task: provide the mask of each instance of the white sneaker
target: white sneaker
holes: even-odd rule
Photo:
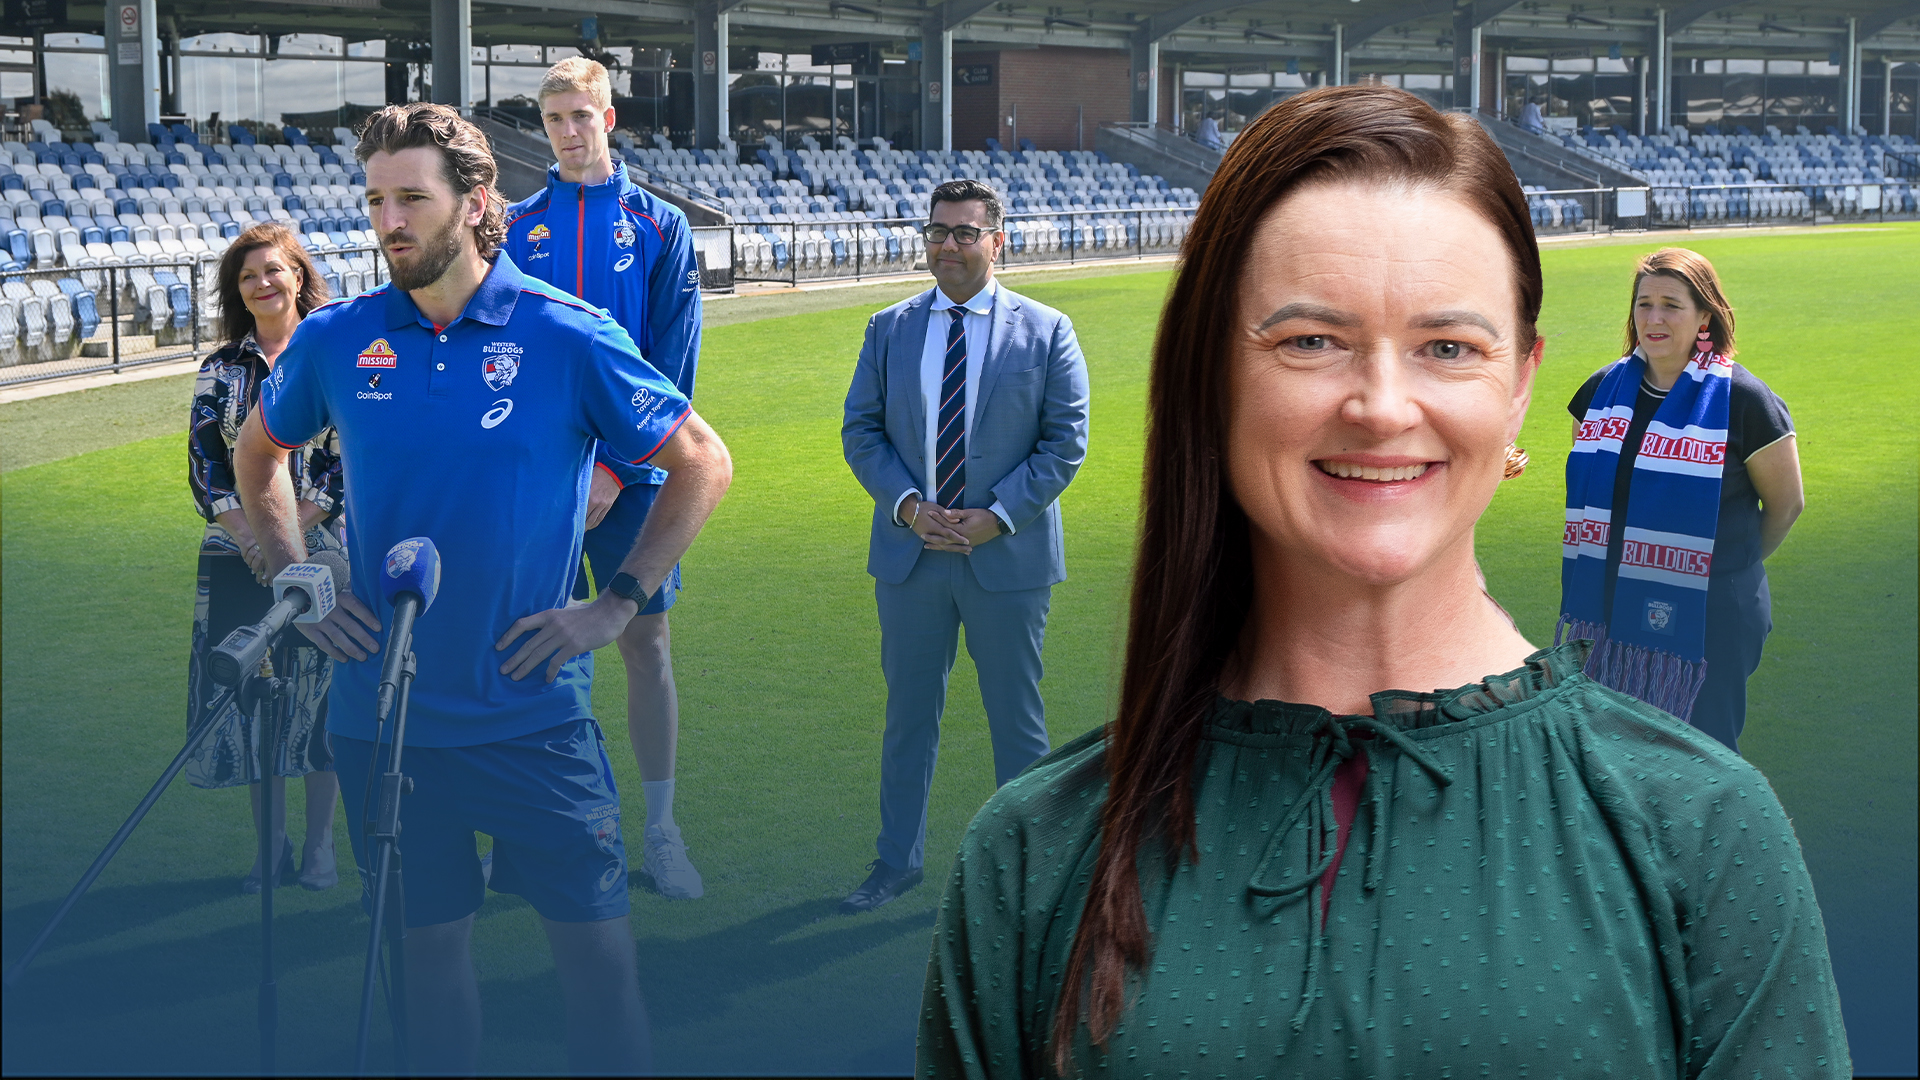
[[[656,892],[669,899],[695,899],[703,896],[704,890],[701,876],[688,859],[686,846],[677,827],[670,829],[657,825],[646,827],[642,871],[653,880]]]

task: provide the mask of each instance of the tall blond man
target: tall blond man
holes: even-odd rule
[[[629,333],[651,366],[667,376],[685,398],[692,398],[700,342],[701,306],[698,268],[685,215],[633,183],[608,146],[615,118],[607,69],[589,58],[573,57],[554,65],[544,76],[539,97],[544,127],[555,157],[544,190],[508,208],[505,249],[525,271],[606,310]],[[664,897],[679,899],[699,898],[705,890],[673,814],[678,726],[677,694],[672,669],[668,615],[682,584],[678,565],[653,594],[633,593],[637,583],[616,571],[642,527],[667,474],[657,467],[630,465],[602,448],[595,459],[582,564],[575,580],[575,598],[586,599],[589,570],[597,590],[629,596],[641,609],[616,640],[627,672],[629,737],[641,774],[646,806],[642,870]]]

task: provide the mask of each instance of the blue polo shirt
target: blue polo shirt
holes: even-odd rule
[[[344,471],[351,590],[390,627],[391,611],[375,585],[387,549],[408,536],[429,536],[440,552],[444,571],[435,604],[416,621],[413,643],[419,669],[410,694],[407,740],[411,746],[463,746],[498,742],[590,715],[591,653],[569,659],[553,683],[544,682],[544,667],[517,683],[498,670],[520,641],[497,653],[493,643],[522,617],[567,604],[580,553],[595,440],[632,464],[647,463],[691,412],[684,396],[644,360],[625,330],[599,310],[522,273],[503,252],[456,322],[436,329],[405,292],[389,286],[320,307],[302,322],[261,391],[259,412],[267,433],[280,447],[298,447],[329,425],[338,431]],[[336,664],[329,702],[329,731],[372,740],[380,655]]]

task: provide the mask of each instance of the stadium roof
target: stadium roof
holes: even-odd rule
[[[1302,68],[1319,69],[1332,49],[1336,25],[1345,48],[1361,71],[1385,64],[1411,70],[1452,61],[1454,28],[1463,17],[1510,54],[1638,56],[1650,50],[1660,5],[1539,0],[1465,0],[1408,0],[1094,0],[1083,5],[955,0],[934,4],[901,0],[722,0],[733,46],[785,52],[838,40],[907,41],[919,38],[929,25],[952,30],[957,48],[972,44],[1008,47],[1051,45],[1121,48],[1150,41],[1190,62],[1240,63],[1294,59]],[[1826,60],[1845,45],[1850,18],[1861,46],[1877,57],[1920,60],[1920,0],[1695,0],[1664,5],[1675,56],[1760,57]],[[184,36],[218,32],[270,34],[322,33],[350,39],[431,40],[431,0],[337,0],[297,3],[280,0],[161,0],[158,13]],[[580,44],[580,18],[596,16],[604,45],[684,48],[692,39],[696,5],[664,0],[475,0],[471,7],[473,44]],[[69,3],[68,30],[99,27],[105,12],[99,3]]]

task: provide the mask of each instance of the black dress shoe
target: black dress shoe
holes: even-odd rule
[[[891,901],[920,883],[924,876],[922,868],[915,868],[910,870],[895,868],[878,859],[868,865],[870,873],[865,882],[842,902],[839,909],[842,914],[857,914],[873,910]]]

